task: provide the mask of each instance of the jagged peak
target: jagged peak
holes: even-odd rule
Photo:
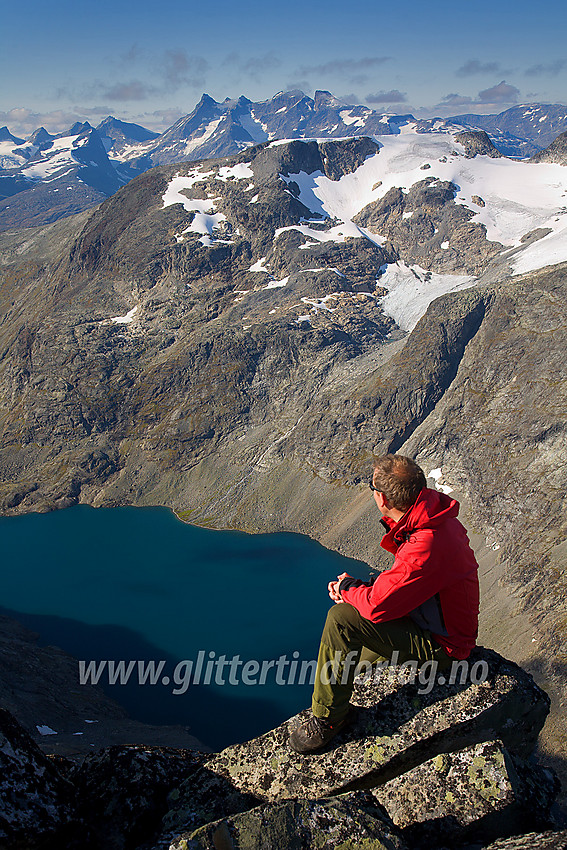
[[[57,137],[51,134],[42,126],[38,128],[28,137],[27,142],[35,146],[41,147],[46,145],[46,143],[50,142]]]
[[[284,100],[301,99],[306,97],[305,93],[299,89],[293,89],[285,91],[281,91],[277,93],[272,97],[262,102],[267,104],[277,102]]]
[[[83,122],[77,122],[68,130],[59,135],[60,137],[65,136],[69,136],[78,135],[92,131],[94,129],[91,124],[87,121]]]
[[[220,104],[216,101],[209,95],[207,93],[203,93],[199,101],[196,106],[194,112],[204,107],[209,106],[219,106]],[[228,97],[225,101],[230,100]]]
[[[126,122],[109,115],[109,116],[99,123],[95,129],[102,135],[114,130],[138,141],[143,142],[152,140],[156,138],[160,135],[138,124],[130,122]]]
[[[314,104],[315,108],[328,107],[340,107],[344,105],[342,102],[328,91],[324,90],[316,90],[314,97]]]
[[[11,141],[17,144],[23,144],[25,140],[14,136],[9,130],[7,126],[0,127],[0,141]]]

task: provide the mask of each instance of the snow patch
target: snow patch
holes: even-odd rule
[[[266,290],[285,287],[289,279],[289,275],[279,281],[275,280],[271,280],[267,285],[262,288]]]
[[[232,240],[213,239],[213,231],[218,228],[221,222],[226,220],[226,216],[221,213],[214,213],[214,203],[212,199],[190,199],[181,193],[183,189],[189,189],[196,181],[194,176],[184,177],[176,176],[170,182],[163,196],[163,208],[180,202],[186,211],[194,213],[194,217],[190,225],[182,231],[182,235],[191,232],[202,234],[199,241],[208,248],[215,243],[232,244]],[[182,240],[176,237],[178,242]]]
[[[297,230],[312,241],[304,244],[299,247],[303,248],[307,248],[315,244],[330,241],[340,243],[345,242],[347,238],[357,238],[368,237],[368,231],[364,228],[350,221],[346,221],[327,230],[317,230],[304,224],[295,225],[279,228],[274,232],[274,240],[278,238],[282,233],[293,230]]]
[[[554,227],[552,233],[533,243],[512,259],[512,264],[515,275],[524,274],[546,266],[556,264],[567,260],[567,211],[558,222],[553,220]],[[552,225],[548,222],[547,227]]]
[[[128,313],[123,316],[110,318],[110,321],[116,324],[128,324],[132,322],[135,315],[140,306],[137,305],[131,309]]]
[[[250,167],[250,163],[239,163],[232,167],[224,166],[219,168],[217,179],[224,181],[228,181],[230,178],[234,178],[238,180],[247,178],[254,177],[254,174]],[[254,188],[254,184],[252,184],[252,188]]]
[[[248,271],[255,272],[264,272],[269,273],[269,271],[263,266],[267,258],[264,256],[250,267]]]
[[[446,494],[447,495],[453,492],[453,488],[446,484],[442,483],[443,477],[443,473],[441,468],[436,468],[430,472],[426,477],[434,480],[436,489]]]
[[[344,124],[349,125],[353,124],[359,127],[365,127],[365,120],[358,116],[353,116],[351,110],[340,110],[339,114]]]
[[[326,267],[303,268],[297,271],[298,273],[309,272],[313,272],[315,273],[328,271],[333,273],[342,278],[347,277],[337,269],[338,268],[325,266]]]
[[[332,294],[328,294],[322,298],[315,299],[311,299],[306,297],[302,297],[301,301],[306,304],[311,305],[311,312],[316,315],[320,310],[324,310],[331,313],[335,310],[327,306],[327,302],[332,299],[332,300],[336,300],[336,295]]]
[[[402,330],[411,331],[426,311],[430,303],[442,295],[472,287],[477,282],[474,276],[442,275],[429,272],[416,265],[410,267],[403,263],[389,264],[386,271],[379,279],[379,285],[388,289],[388,294],[379,299],[384,312],[391,317]]]
[[[13,141],[0,141],[0,168],[5,169],[15,168],[20,166],[27,161],[26,157],[18,152],[17,146]]]
[[[197,148],[202,145],[212,136],[223,119],[223,118],[213,120],[203,128],[203,133],[199,136],[195,137],[191,140],[186,142],[183,150],[184,154],[190,154]]]
[[[59,734],[50,727],[46,725],[36,725],[36,729],[37,729],[39,734],[43,736]]]

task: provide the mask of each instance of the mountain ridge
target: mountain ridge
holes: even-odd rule
[[[375,112],[368,107],[345,104],[328,92],[318,91],[312,99],[299,90],[278,93],[267,101],[255,103],[243,96],[218,103],[205,93],[192,112],[181,118],[159,136],[142,127],[109,116],[95,128],[79,122],[69,130],[52,137],[41,127],[25,142],[9,134],[0,144],[0,229],[41,224],[78,211],[99,202],[136,175],[158,165],[233,155],[253,145],[280,138],[336,138],[367,135],[378,137],[414,130],[421,133],[474,129],[488,132],[499,151],[506,155],[526,157],[535,154],[567,127],[567,108],[557,105],[529,105],[512,108],[497,116],[467,115],[444,119],[415,119],[412,114],[400,115]],[[55,139],[68,138],[86,132],[88,127],[94,144],[97,136],[103,146],[94,159],[96,172],[75,173],[70,180],[59,182],[49,175],[47,180],[38,176],[30,183],[28,167],[40,155],[47,160]],[[74,157],[74,143],[68,143],[69,159]],[[523,129],[529,137],[515,135]],[[552,133],[545,129],[549,124],[554,128]]]

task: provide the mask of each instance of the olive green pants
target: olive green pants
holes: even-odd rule
[[[339,722],[346,716],[357,667],[360,662],[373,663],[392,659],[401,664],[407,661],[416,661],[419,665],[429,661],[437,661],[439,671],[446,669],[451,665],[451,659],[427,630],[423,629],[406,617],[385,622],[376,623],[364,618],[350,603],[337,603],[329,610],[321,640],[312,703],[312,711],[315,716]]]

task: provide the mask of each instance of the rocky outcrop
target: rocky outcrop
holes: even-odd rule
[[[462,749],[480,742],[501,738],[510,750],[526,756],[532,751],[549,709],[549,699],[520,668],[488,650],[476,650],[469,660],[471,674],[460,684],[462,669],[450,675],[448,681],[441,675],[428,694],[420,694],[429,686],[416,679],[411,670],[389,668],[384,675],[359,684],[350,702],[357,707],[354,721],[339,737],[339,745],[310,760],[310,771],[304,771],[305,757],[296,754],[286,745],[289,732],[297,718],[252,741],[227,748],[207,762],[207,770],[228,777],[242,791],[253,792],[269,801],[296,798],[315,799],[357,789],[365,789],[379,785],[414,768],[427,757]],[[187,785],[189,799],[193,797],[193,785]],[[484,679],[475,685],[470,677]]]
[[[468,158],[472,158],[478,155],[484,155],[493,158],[500,158],[502,155],[492,142],[487,133],[483,130],[471,130],[459,133],[455,135],[455,139],[465,148],[465,154]]]
[[[44,755],[31,738],[7,711],[0,709],[0,849],[19,850],[40,847],[48,837],[63,829],[71,819],[72,786],[61,775],[50,760]]]
[[[167,809],[167,793],[206,761],[209,756],[193,751],[169,748],[136,746],[124,747],[115,746],[87,755],[82,763],[68,772],[69,779],[73,786],[75,798],[73,836],[69,835],[68,844],[69,850],[87,847],[103,847],[109,850],[128,850],[148,841],[156,832]]]
[[[545,162],[552,163],[556,163],[562,165],[567,165],[567,132],[564,132],[557,136],[554,140],[546,149],[535,154],[530,158],[530,162],[539,163]]]
[[[484,843],[494,837],[516,833],[539,826],[545,828],[549,821],[549,810],[558,790],[558,780],[552,773],[512,755],[499,741],[491,741],[433,758],[373,791],[374,796],[385,808],[411,846],[428,848],[436,844],[480,840]]]
[[[357,706],[354,723],[320,754],[307,757],[292,753],[286,740],[296,718],[253,741],[225,749],[179,786],[155,847],[198,848],[217,846],[259,848],[285,847],[338,847],[347,823],[359,842],[372,837],[377,841],[403,840],[414,849],[459,845],[472,839],[485,842],[538,826],[544,829],[550,825],[549,811],[558,789],[555,775],[528,760],[549,707],[548,700],[523,670],[484,649],[470,658],[473,679],[482,669],[487,678],[477,684],[439,681],[423,688],[411,670],[389,668],[376,680],[358,679],[352,703]],[[215,776],[239,793],[259,797],[255,807],[251,799],[229,797],[232,814],[198,825],[198,818],[208,811],[201,788],[210,788]],[[318,833],[332,822],[325,838]],[[507,747],[496,739],[506,737]]]
[[[179,835],[187,831],[192,832],[208,823],[254,809],[264,801],[258,793],[239,789],[232,780],[217,772],[209,770],[208,766],[204,765],[170,792],[168,800],[169,805],[168,810],[163,819],[158,840],[159,845],[167,845]]]
[[[356,222],[382,235],[395,245],[401,259],[410,264],[415,263],[430,270],[446,274],[466,271],[478,275],[501,250],[501,245],[487,240],[485,226],[471,221],[475,214],[474,210],[454,203],[458,189],[453,183],[431,177],[414,184],[407,192],[397,187],[389,190],[381,199],[366,206],[355,218]]]
[[[232,818],[226,818],[207,825],[190,834],[182,835],[171,841],[170,850],[208,850],[212,847],[229,849],[254,850],[260,847],[264,850],[305,850],[313,848],[320,850],[353,850],[370,846],[374,850],[406,850],[407,846],[384,811],[367,792],[355,792],[330,799],[314,801],[292,801],[285,803],[262,806]]]
[[[527,760],[549,708],[548,698],[521,669],[490,651],[479,650],[470,658],[467,675],[463,664],[435,682],[422,670],[417,678],[412,667],[388,668],[381,675],[358,679],[353,697],[355,720],[323,753],[310,757],[293,754],[286,741],[292,721],[253,741],[230,747],[216,755],[161,747],[117,746],[90,753],[78,764],[63,758],[47,759],[8,712],[1,712],[0,750],[2,797],[0,813],[0,849],[13,850],[36,847],[99,850],[186,850],[211,847],[271,850],[317,847],[328,850],[369,846],[393,850],[417,850],[480,838],[485,841],[536,827],[549,828],[549,809],[558,788],[554,774]]]

